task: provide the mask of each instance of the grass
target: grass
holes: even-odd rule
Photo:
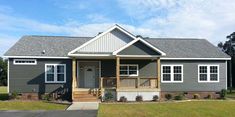
[[[3,86],[0,86],[0,94],[7,93],[7,87]]]
[[[67,105],[57,104],[51,103],[40,101],[0,101],[0,110],[64,110],[69,106]]]
[[[175,102],[169,103],[158,103],[128,104],[100,104],[98,113],[98,117],[120,117],[118,116],[125,117],[234,117],[235,115],[235,101],[193,101],[189,102],[185,102],[173,103]]]
[[[8,100],[9,98],[8,94],[7,93],[7,87],[1,86],[0,87],[0,101],[3,100]]]
[[[2,101],[4,100],[8,100],[9,98],[8,94],[7,93],[7,87],[0,87],[0,110],[64,110],[69,106],[67,105],[57,104],[51,103],[40,101]]]

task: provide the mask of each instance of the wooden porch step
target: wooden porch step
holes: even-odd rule
[[[94,102],[99,101],[98,97],[96,97],[96,93],[99,93],[96,91],[92,91],[88,90],[86,91],[74,91],[73,94],[73,99],[74,97],[73,101],[78,102]]]
[[[98,102],[100,100],[96,99],[75,99],[72,101],[77,102]]]

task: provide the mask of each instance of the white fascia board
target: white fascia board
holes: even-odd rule
[[[231,60],[231,58],[159,58],[162,60]]]
[[[85,56],[90,57],[95,56],[100,57],[104,56],[102,57],[113,56],[110,54],[69,54],[69,56]]]
[[[154,55],[115,55],[118,57],[129,57],[142,58],[155,58],[160,57],[162,56]]]
[[[59,57],[45,56],[2,56],[5,58],[42,58],[55,59],[68,59],[71,57]]]
[[[166,56],[166,54],[162,51],[159,49],[158,49],[143,39],[139,37],[140,38],[137,38],[126,45],[117,50],[113,52],[113,55],[117,55],[118,53],[132,45],[138,41],[141,41],[142,42],[147,46],[153,49],[157,52],[161,52],[159,53],[163,56]]]
[[[160,52],[162,56],[166,56],[166,53],[165,53],[159,49],[155,47],[148,42],[141,38],[140,37],[140,41],[147,45],[148,46],[153,49],[157,52]]]
[[[110,28],[104,32],[90,40],[80,46],[68,53],[68,55],[71,55],[75,52],[89,44],[98,39],[104,35],[108,33],[117,28],[118,29],[132,38],[135,39],[136,37],[131,34],[119,26],[118,25],[114,25],[114,26]]]
[[[124,46],[113,52],[113,55],[117,55],[117,53],[121,52],[121,51],[130,46],[136,42],[140,40],[138,39],[136,39],[130,42]]]

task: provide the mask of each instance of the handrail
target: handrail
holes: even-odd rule
[[[134,86],[136,88],[145,88],[143,87],[148,88],[146,87],[151,88],[158,88],[158,79],[153,77],[129,77],[121,76],[120,79],[123,80],[128,79],[126,80],[130,79],[131,81],[131,79],[135,80],[134,82],[136,83],[129,87],[133,87]],[[106,87],[105,88],[111,87],[115,87],[116,83],[114,83],[115,81],[116,77],[100,77],[100,88]],[[141,80],[143,79],[147,79],[148,81],[148,86],[145,86],[141,84]],[[111,84],[109,83],[113,83],[114,84]],[[153,81],[153,82],[151,81],[152,79]],[[106,86],[103,85],[105,84]],[[127,86],[126,88],[128,88]]]

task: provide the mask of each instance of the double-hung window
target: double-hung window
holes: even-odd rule
[[[173,82],[171,83],[183,82],[183,65],[162,65],[162,70],[161,68],[162,74],[161,72],[162,82],[168,83],[170,83]]]
[[[45,67],[45,82],[48,83],[65,83],[66,81],[66,65],[64,64],[46,64]]]
[[[198,82],[219,82],[219,65],[198,65]]]
[[[138,76],[138,65],[134,64],[121,64],[120,67],[120,76]]]

